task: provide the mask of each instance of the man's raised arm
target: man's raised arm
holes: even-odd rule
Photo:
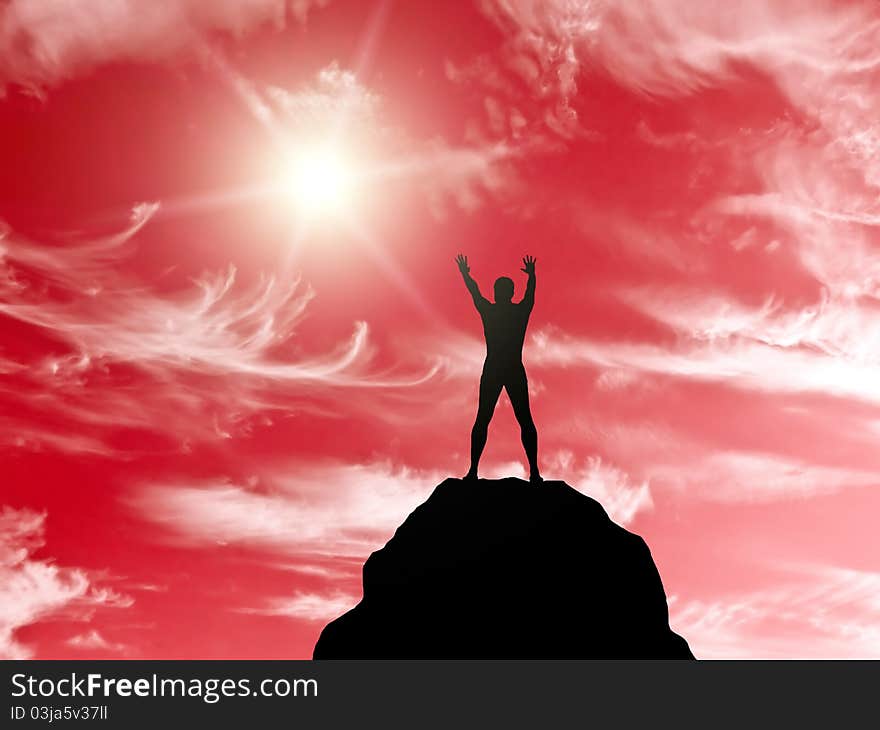
[[[528,279],[525,294],[521,303],[530,311],[534,305],[535,288],[536,284],[535,265],[536,261],[534,257],[530,256],[526,256],[523,260],[524,267],[521,270],[528,274]]]
[[[484,306],[490,303],[483,297],[479,289],[477,282],[470,276],[468,262],[466,256],[459,254],[456,258],[456,262],[461,273],[465,284],[469,291],[472,297],[477,310],[480,311]]]

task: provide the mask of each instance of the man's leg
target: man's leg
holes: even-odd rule
[[[502,380],[493,371],[487,371],[485,365],[480,382],[478,410],[471,436],[471,460],[470,469],[464,478],[469,479],[477,479],[479,461],[487,440],[488,427],[494,412],[495,407],[502,388]]]
[[[527,380],[524,367],[520,367],[512,373],[505,384],[514,412],[521,429],[521,440],[528,459],[531,481],[541,481],[537,458],[537,431],[530,410]]]

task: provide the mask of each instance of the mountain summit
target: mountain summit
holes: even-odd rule
[[[468,481],[448,478],[405,520],[388,543],[370,556],[363,568],[363,599],[357,606],[324,627],[314,651],[314,659],[387,658],[694,658],[685,640],[669,629],[667,602],[660,577],[645,541],[612,522],[600,504],[558,480],[535,485],[513,479]]]

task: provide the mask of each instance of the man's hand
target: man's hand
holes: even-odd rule
[[[521,270],[526,273],[530,275],[534,275],[535,271],[535,267],[536,259],[531,256],[527,256],[523,258],[523,262],[524,266]]]
[[[467,257],[460,253],[455,259],[459,269],[462,274],[469,274],[469,268],[468,264]]]

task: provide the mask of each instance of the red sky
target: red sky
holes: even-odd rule
[[[8,0],[0,4],[0,364],[0,656],[48,658],[295,658],[308,656],[323,624],[359,600],[361,564],[444,477],[464,474],[482,354],[481,327],[452,259],[462,250],[485,294],[500,274],[524,287],[519,258],[536,255],[539,286],[525,351],[543,472],[599,499],[615,520],[646,537],[670,598],[671,621],[700,657],[880,657],[880,557],[875,540],[880,476],[880,165],[880,8],[877,3],[503,0],[448,2],[136,0]],[[503,396],[484,457],[484,476],[525,474],[518,429]],[[303,167],[302,146],[324,149],[335,162]],[[326,184],[335,205],[315,205]]]

